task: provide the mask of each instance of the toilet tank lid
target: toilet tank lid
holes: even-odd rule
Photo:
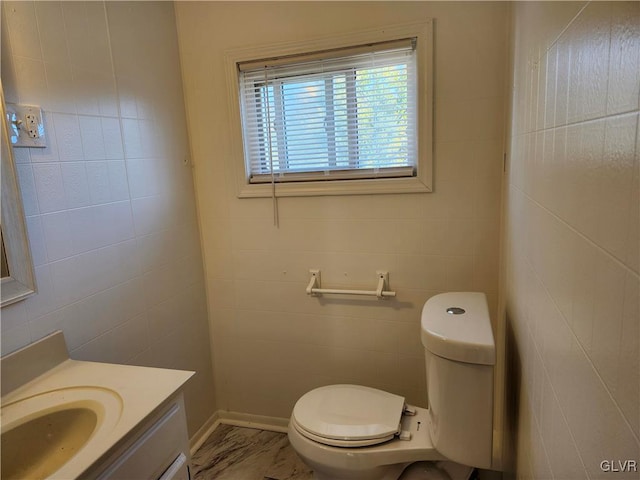
[[[474,292],[450,292],[433,296],[425,304],[422,311],[421,324],[421,337],[424,347],[432,353],[451,360],[474,364],[495,365],[495,344],[492,331],[490,318],[485,294]]]

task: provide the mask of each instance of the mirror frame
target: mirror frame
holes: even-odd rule
[[[27,232],[24,212],[15,163],[8,130],[4,97],[2,85],[0,81],[0,98],[2,119],[1,164],[0,176],[1,180],[1,220],[2,236],[10,275],[1,279],[1,296],[0,308],[23,299],[36,292],[35,275]]]

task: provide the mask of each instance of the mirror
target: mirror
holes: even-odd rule
[[[2,119],[1,168],[0,174],[1,182],[1,220],[0,225],[2,244],[2,262],[1,299],[0,306],[5,306],[25,298],[36,291],[34,271],[29,245],[24,214],[12,149],[9,142],[9,136],[3,90],[0,82],[0,99]]]

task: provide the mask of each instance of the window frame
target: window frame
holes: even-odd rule
[[[350,178],[332,181],[279,182],[275,184],[275,193],[277,197],[300,196],[403,193],[432,192],[433,161],[433,20],[429,19],[424,22],[391,26],[341,35],[303,41],[274,44],[229,50],[225,54],[225,66],[227,78],[231,152],[228,158],[230,168],[234,173],[237,198],[272,197],[274,188],[271,183],[250,183],[245,161],[240,102],[240,89],[238,71],[238,64],[262,58],[284,57],[372,43],[391,41],[406,38],[416,38],[418,151],[416,176],[391,178]]]

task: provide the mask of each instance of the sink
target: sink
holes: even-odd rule
[[[76,454],[79,449],[87,443],[97,425],[97,415],[89,408],[69,408],[52,412],[33,419],[2,434],[1,441],[1,478],[6,479],[45,478],[57,470]],[[28,445],[28,450],[22,446]]]
[[[183,430],[184,410],[181,389],[194,372],[73,360],[69,356],[63,332],[57,331],[0,359],[0,476],[3,480],[16,478],[32,480],[43,479],[67,480],[92,478],[118,471],[110,478],[158,478],[161,469],[173,454],[165,454],[179,444],[188,459],[188,440],[185,425]],[[159,431],[147,429],[161,420],[167,422],[171,438],[160,435],[159,443],[149,442]],[[130,445],[145,428],[152,433],[140,444]],[[123,457],[125,451],[142,450],[141,455]],[[173,421],[169,423],[167,405],[171,405]],[[152,457],[163,461],[149,461]]]
[[[1,479],[43,479],[49,477],[74,458],[78,453],[87,448],[96,440],[110,432],[117,423],[122,411],[122,401],[118,394],[108,389],[93,387],[74,387],[49,391],[12,402],[2,406],[1,461]]]

